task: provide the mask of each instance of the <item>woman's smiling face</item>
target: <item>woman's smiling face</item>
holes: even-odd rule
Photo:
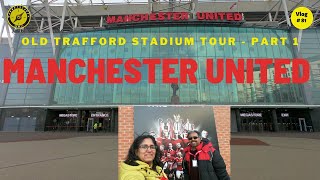
[[[156,151],[156,146],[150,138],[145,138],[139,146],[140,147],[136,150],[136,154],[140,160],[150,165],[151,165],[154,159],[155,159]]]

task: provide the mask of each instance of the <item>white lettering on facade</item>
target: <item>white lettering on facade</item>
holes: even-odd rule
[[[262,117],[262,113],[240,113],[240,116],[243,117]]]
[[[59,114],[59,117],[77,117],[77,114]]]

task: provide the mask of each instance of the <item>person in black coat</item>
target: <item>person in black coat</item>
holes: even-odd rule
[[[208,139],[201,139],[200,132],[196,131],[190,131],[188,134],[189,144],[184,150],[185,152],[184,163],[184,180],[231,180],[226,169],[226,166],[224,161],[218,150],[215,149],[212,144]]]

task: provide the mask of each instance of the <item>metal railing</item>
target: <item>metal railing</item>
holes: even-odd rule
[[[80,0],[77,2],[76,0],[72,0],[67,4],[74,6],[85,6],[94,5],[92,6],[99,5],[114,5],[133,4],[148,4],[148,0],[142,1],[144,0],[113,0],[109,1],[109,0],[107,2],[103,0],[93,0],[91,4],[91,0]],[[269,0],[198,0],[198,3],[210,3],[208,2],[217,3],[221,3],[248,2],[256,2],[271,1]],[[174,1],[166,0],[150,0],[151,3],[158,3],[162,4],[175,3],[187,3],[193,1],[191,0],[178,0]],[[64,0],[49,0],[49,4],[52,5],[59,6],[63,6],[64,4]],[[34,4],[41,4],[44,2],[38,1],[40,0],[36,0],[31,2]],[[6,0],[5,5],[16,5],[11,1],[7,1]],[[270,0],[273,1],[280,1],[278,0]]]

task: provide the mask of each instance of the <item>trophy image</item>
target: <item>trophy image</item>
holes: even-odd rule
[[[162,139],[171,139],[171,123],[170,119],[168,119],[165,121],[161,118],[158,119],[159,123],[160,131],[160,135]]]
[[[188,118],[187,121],[184,125],[184,129],[188,131],[191,131],[195,129],[195,126],[192,122],[191,124]]]
[[[180,118],[180,114],[176,114],[178,115],[173,115],[174,117],[173,129],[174,133],[174,139],[179,139],[179,135],[180,137],[182,133],[182,119]]]

